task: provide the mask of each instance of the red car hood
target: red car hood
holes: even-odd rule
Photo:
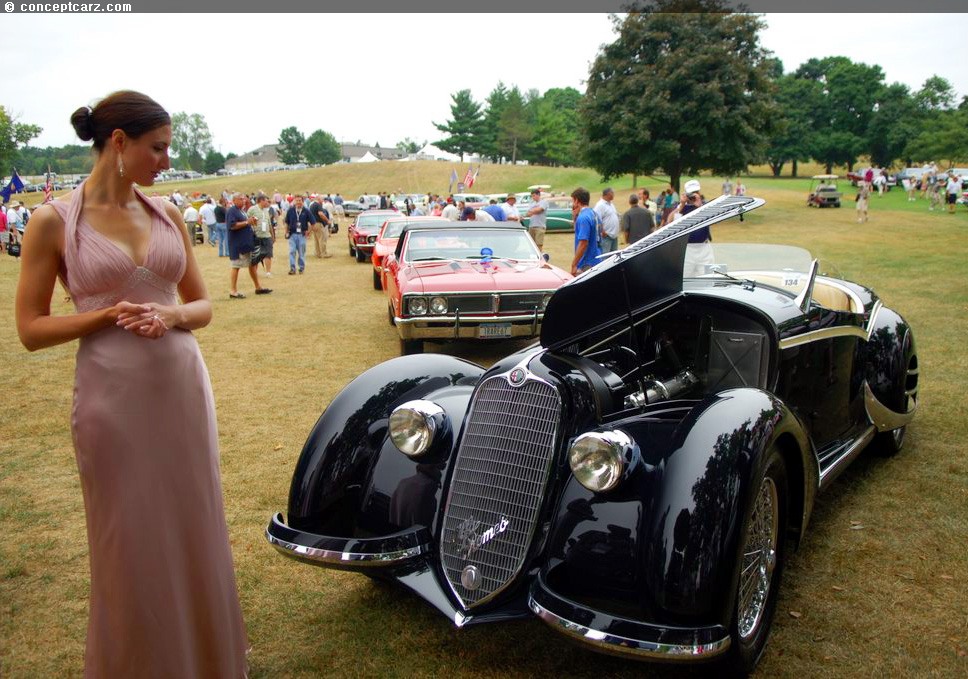
[[[553,290],[572,277],[565,271],[545,263],[517,263],[507,260],[497,260],[487,263],[476,261],[457,260],[453,261],[440,261],[411,264],[408,278],[412,287],[406,291],[427,293],[465,291]]]

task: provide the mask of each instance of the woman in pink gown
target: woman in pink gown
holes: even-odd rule
[[[91,567],[90,613],[85,658],[85,677],[237,678],[245,676],[247,641],[235,581],[221,491],[214,402],[207,370],[192,332],[211,320],[211,303],[193,255],[190,238],[176,208],[159,199],[147,199],[133,184],[151,185],[158,173],[169,167],[170,117],[155,101],[136,92],[116,92],[92,108],[77,109],[71,120],[82,141],[93,139],[98,156],[90,178],[68,196],[36,210],[25,238],[16,305],[18,333],[29,351],[79,339],[71,429],[85,503]],[[50,301],[58,275],[68,285],[78,313],[65,316],[51,316]]]

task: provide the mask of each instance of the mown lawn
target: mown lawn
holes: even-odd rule
[[[822,258],[826,269],[872,287],[914,326],[921,358],[921,413],[910,428],[905,450],[892,460],[863,456],[819,499],[806,539],[787,570],[773,634],[758,677],[920,676],[968,676],[968,462],[965,458],[968,312],[968,278],[965,274],[968,210],[954,216],[928,212],[924,201],[909,205],[900,190],[872,200],[870,223],[857,225],[848,186],[842,209],[806,209],[806,180],[748,178],[748,193],[765,197],[769,204],[745,219],[713,228],[716,240],[778,242],[804,246]],[[287,277],[284,257],[277,257],[271,296],[228,300],[228,264],[206,244],[195,249],[214,302],[215,322],[197,333],[213,381],[218,411],[225,500],[244,612],[253,648],[250,660],[253,677],[374,676],[679,676],[686,673],[592,654],[570,644],[536,620],[455,630],[450,622],[406,592],[356,575],[313,568],[282,558],[264,542],[263,529],[271,513],[284,509],[294,462],[314,420],[339,389],[366,368],[398,354],[397,337],[386,321],[384,297],[371,288],[370,268],[348,257],[344,227],[331,242],[334,259],[309,261],[306,276]],[[11,303],[20,265],[5,255],[0,258],[0,343],[5,360],[0,382],[4,416],[0,420],[0,671],[3,677],[78,676],[82,667],[89,577],[82,501],[68,428],[75,344],[29,354],[18,344]],[[232,185],[242,189],[341,189],[344,194],[411,187],[426,175],[341,176],[324,170],[236,178]],[[483,168],[483,192],[518,190],[547,176],[563,191],[581,182],[600,191],[601,183],[589,172]],[[428,344],[428,351],[448,351],[486,364],[521,344],[488,346]],[[546,242],[554,264],[568,265],[573,235],[553,234]],[[623,209],[632,179],[614,181]],[[433,190],[445,190],[449,168],[435,172]],[[704,178],[705,194],[716,196],[721,179]],[[71,312],[56,290],[54,313]],[[639,184],[660,189],[659,181],[640,178]]]

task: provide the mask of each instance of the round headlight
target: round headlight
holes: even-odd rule
[[[572,472],[577,480],[586,488],[594,492],[600,492],[612,489],[619,483],[631,458],[631,454],[634,444],[628,435],[620,431],[587,432],[576,438],[569,448],[568,458]]]
[[[441,315],[447,313],[448,307],[446,298],[437,296],[430,299],[430,313],[434,315]]]
[[[393,410],[389,419],[389,433],[392,442],[400,451],[409,456],[414,457],[421,455],[429,449],[441,424],[444,413],[443,409],[432,401],[416,400],[402,404]]]
[[[425,315],[427,312],[427,299],[423,297],[413,297],[408,300],[408,309],[411,315]]]

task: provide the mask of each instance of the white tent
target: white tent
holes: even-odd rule
[[[450,162],[460,162],[461,160],[459,155],[447,152],[431,144],[427,144],[417,152],[416,156],[419,160],[425,157],[437,160],[444,160]],[[472,163],[480,163],[480,158],[476,155],[465,154],[464,158],[464,162]]]
[[[368,151],[356,162],[362,163],[379,162],[380,159],[378,158],[369,151]]]

